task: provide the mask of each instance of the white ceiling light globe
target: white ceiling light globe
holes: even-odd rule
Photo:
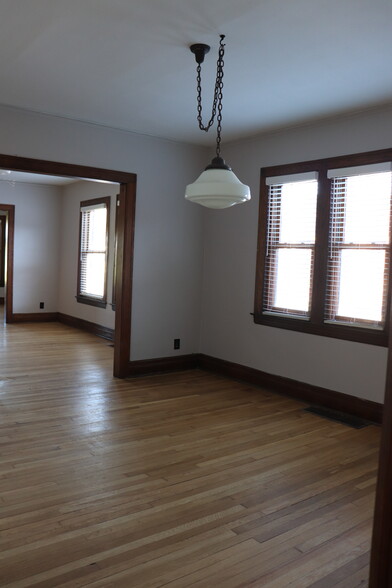
[[[190,201],[214,209],[221,209],[230,207],[234,205],[248,201],[251,197],[249,187],[241,183],[237,177],[220,157],[214,159],[211,164],[202,173],[194,183],[187,185],[185,193],[185,198]]]

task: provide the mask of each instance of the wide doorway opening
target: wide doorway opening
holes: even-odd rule
[[[94,211],[96,207],[94,193],[102,197],[104,193],[108,203],[108,236],[109,234],[109,217],[111,228],[111,241],[107,256],[107,275],[110,280],[105,287],[105,291],[109,293],[105,306],[106,318],[102,321],[104,330],[106,322],[112,323],[113,339],[114,356],[113,363],[113,375],[117,377],[127,376],[130,353],[132,287],[133,241],[135,216],[136,176],[128,173],[97,168],[54,162],[0,155],[0,169],[4,171],[1,178],[10,188],[20,182],[19,186],[36,185],[56,185],[66,189],[73,198],[74,206],[87,203],[88,212]],[[18,285],[15,280],[18,259],[21,259],[21,239],[15,241],[15,233],[18,229],[18,211],[21,201],[15,194],[13,199],[10,191],[7,196],[0,197],[0,210],[6,219],[4,238],[4,286],[0,296],[4,301],[5,322],[10,323],[31,321],[54,320],[61,314],[65,317],[72,317],[72,313],[59,313],[53,302],[49,302],[49,312],[45,313],[44,293],[36,295],[43,301],[34,301],[34,305],[39,305],[35,313],[35,307],[23,307],[15,289]],[[81,300],[89,318],[103,312],[103,305],[95,304],[84,297],[69,295],[75,285],[71,283],[71,289],[68,296],[70,308]],[[25,222],[25,235],[31,231],[39,216],[33,206],[31,214],[31,226]],[[76,229],[73,222],[72,247],[79,246],[80,226]],[[46,227],[50,226],[51,220],[50,211],[44,210],[45,218],[40,220]],[[49,253],[45,248],[45,243],[40,243],[42,258]],[[67,213],[52,210],[53,219]],[[56,269],[51,262],[53,267],[44,268],[48,275]],[[85,320],[86,325],[95,324],[94,321]],[[28,262],[23,271],[29,272]],[[77,211],[86,210],[86,205]],[[64,239],[61,247],[64,253]],[[26,260],[29,253],[26,248]],[[31,312],[22,312],[27,309]]]

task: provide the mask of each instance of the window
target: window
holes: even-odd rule
[[[104,197],[82,202],[80,206],[80,226],[79,259],[77,298],[79,302],[101,307],[106,307],[108,244],[110,197]]]
[[[255,305],[255,322],[272,326],[387,346],[388,303],[390,294],[390,274],[389,270],[391,221],[392,150],[262,169]]]
[[[267,312],[288,314],[292,316],[305,317],[309,316],[310,308],[310,298],[314,258],[317,191],[317,179],[305,178],[301,174],[298,178],[291,176],[272,180],[268,178],[267,184],[269,188],[268,230],[266,260],[266,274],[265,305],[263,309]]]

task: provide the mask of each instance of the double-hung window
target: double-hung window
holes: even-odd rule
[[[387,345],[387,324],[389,312],[390,284],[392,150],[262,169],[255,305],[255,322],[272,326],[381,345]]]
[[[298,317],[308,317],[310,313],[310,299],[314,260],[317,194],[317,181],[314,173],[295,176],[286,176],[278,178],[268,178],[267,183],[269,190],[268,225],[265,277],[267,283],[264,293],[264,311],[273,313]]]
[[[101,307],[106,307],[108,244],[110,197],[104,197],[82,202],[80,206],[80,225],[79,256],[77,298],[79,302]]]
[[[385,321],[387,305],[390,247],[391,172],[377,169],[381,166],[363,166],[352,170],[330,170],[327,175],[332,179],[331,192],[331,218],[328,260],[326,311],[326,320],[378,328],[382,328]]]

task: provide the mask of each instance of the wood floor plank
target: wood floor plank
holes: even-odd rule
[[[0,525],[2,548],[0,554],[0,586],[10,588],[99,588],[186,588],[190,587],[257,588],[354,588],[367,585],[370,542],[380,429],[374,425],[358,430],[303,412],[304,404],[253,386],[197,370],[117,381],[112,376],[113,349],[103,340],[58,323],[5,325],[0,327]]]

